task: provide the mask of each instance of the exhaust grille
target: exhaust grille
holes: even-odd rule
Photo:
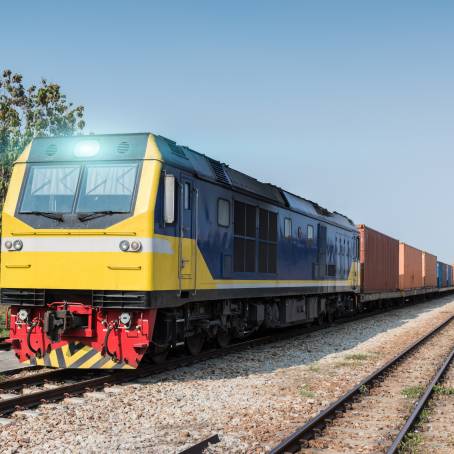
[[[110,291],[106,290],[104,291],[93,291],[92,301],[94,306],[112,308],[142,308],[147,306],[148,300],[146,292],[122,291]]]
[[[219,182],[229,185],[231,185],[231,182],[226,172],[222,163],[218,161],[214,160],[210,158],[207,158],[215,174],[216,180]]]
[[[117,152],[120,154],[126,154],[129,150],[130,146],[128,142],[124,141],[120,143],[117,148]]]
[[[7,289],[5,288],[1,290],[1,303],[7,305],[34,306],[45,306],[45,290],[41,289]]]

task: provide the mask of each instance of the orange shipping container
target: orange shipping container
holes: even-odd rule
[[[399,286],[399,241],[364,225],[359,225],[358,228],[360,235],[360,253],[361,275],[361,285],[363,293],[393,292],[398,290]]]
[[[399,246],[399,288],[402,290],[421,288],[424,286],[422,268],[422,251],[406,244],[401,242]]]
[[[437,272],[436,267],[437,257],[433,255],[423,251],[422,256],[423,283],[423,287],[429,288],[433,287],[437,287]]]

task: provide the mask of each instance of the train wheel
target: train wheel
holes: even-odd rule
[[[198,355],[202,350],[203,346],[205,342],[205,336],[200,333],[195,335],[187,337],[185,341],[186,345],[186,347],[189,353],[194,356]]]
[[[231,340],[231,336],[229,332],[225,330],[221,329],[219,329],[216,336],[216,341],[217,345],[221,348],[225,348],[229,345]]]
[[[318,317],[316,323],[317,321],[317,325],[321,327],[325,325],[326,325],[326,316],[325,312],[321,312]]]
[[[328,324],[329,325],[333,324],[335,316],[334,312],[328,312],[326,316],[326,320]]]
[[[169,353],[170,349],[169,347],[158,347],[155,345],[153,345],[152,348],[150,355],[152,362],[156,364],[162,364],[166,360]]]

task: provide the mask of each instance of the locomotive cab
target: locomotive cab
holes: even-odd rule
[[[10,306],[10,340],[21,362],[59,367],[93,368],[121,368],[136,367],[147,349],[153,333],[155,311],[150,308],[147,293],[151,286],[153,212],[161,166],[161,161],[151,136],[147,134],[96,136],[61,138],[37,138],[26,149],[15,164],[3,213],[1,268],[2,303]]]

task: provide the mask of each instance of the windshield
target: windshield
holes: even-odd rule
[[[37,211],[48,212],[68,213],[72,211],[73,204],[81,169],[80,165],[63,165],[61,166],[34,166],[30,169],[23,197],[21,208],[22,213]]]
[[[123,163],[89,164],[85,166],[60,164],[61,165],[32,165],[29,171],[23,194],[20,212],[25,213],[41,212],[46,213],[89,213],[105,211],[123,212],[127,213],[131,211],[137,173],[138,164],[134,163],[124,162]]]
[[[91,165],[86,167],[83,177],[76,210],[79,213],[113,210],[117,212],[130,212],[135,185],[137,169],[137,164],[132,163],[122,163],[120,164],[113,164]]]

